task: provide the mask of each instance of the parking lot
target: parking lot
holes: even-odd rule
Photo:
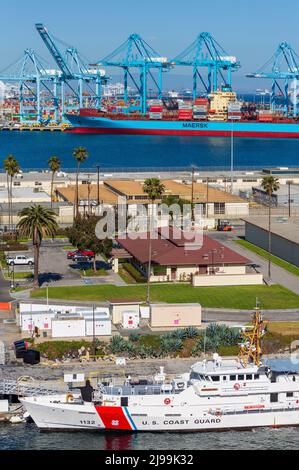
[[[40,250],[40,263],[39,267],[40,277],[40,284],[49,283],[58,283],[62,280],[64,284],[78,284],[83,283],[81,276],[84,269],[89,269],[93,267],[92,261],[89,262],[79,263],[71,259],[67,259],[67,250],[63,249],[68,243],[58,240],[44,240]],[[33,272],[34,268],[27,265],[15,265],[14,268],[15,273],[24,272]],[[27,251],[10,252],[10,256],[20,255],[24,255],[29,257],[33,257],[33,249],[32,245],[28,244],[29,250]],[[97,269],[107,267],[104,261],[98,255],[97,260]],[[13,271],[11,265],[8,270]]]

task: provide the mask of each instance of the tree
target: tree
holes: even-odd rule
[[[157,199],[161,199],[163,194],[165,190],[165,187],[158,178],[149,178],[144,181],[143,190],[148,196],[151,202],[151,214],[149,220],[150,220],[149,231],[149,246],[148,261],[147,284],[147,297],[146,301],[149,306],[150,303],[150,286],[151,266],[152,236],[151,234],[152,230],[153,206]]]
[[[17,226],[19,232],[22,236],[31,237],[34,249],[34,288],[38,288],[39,284],[38,278],[39,272],[39,258],[41,242],[45,235],[54,238],[54,237],[58,229],[58,225],[56,221],[56,216],[54,212],[39,205],[33,205],[23,209],[19,212],[20,220]]]
[[[79,198],[78,180],[79,176],[80,165],[87,159],[88,155],[86,148],[82,147],[78,147],[74,149],[73,154],[74,157],[77,163],[76,176],[75,191],[74,212],[74,219],[78,216]]]
[[[112,247],[112,241],[108,239],[101,240],[96,237],[95,233],[96,225],[101,218],[94,215],[87,215],[86,217],[82,217],[78,215],[74,222],[73,226],[66,229],[67,235],[71,244],[81,250],[86,249],[93,251],[95,255],[103,253],[107,256],[109,255]],[[96,256],[94,256],[93,261],[93,267],[95,273],[97,269],[96,266]]]
[[[51,208],[52,210],[53,202],[53,190],[55,173],[59,171],[61,167],[61,163],[58,157],[54,156],[53,156],[49,158],[48,163],[50,169],[52,173],[51,182]]]
[[[271,241],[271,216],[272,200],[272,196],[274,192],[278,191],[279,187],[279,181],[278,179],[273,177],[274,176],[267,176],[263,178],[261,185],[264,191],[267,193],[268,197],[268,252],[268,277],[270,281],[271,279],[271,248],[272,250]]]
[[[20,167],[18,162],[15,157],[11,154],[4,160],[3,164],[7,177],[7,181],[8,203],[8,230],[10,231],[12,228],[12,221],[13,223],[12,214],[12,185],[14,176],[20,171]]]

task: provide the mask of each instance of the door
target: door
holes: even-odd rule
[[[176,280],[177,272],[177,268],[171,268],[171,280]]]

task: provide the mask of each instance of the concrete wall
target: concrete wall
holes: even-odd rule
[[[272,249],[271,247],[272,254],[277,256],[282,259],[299,267],[299,245],[278,235],[272,233],[271,240]],[[245,237],[247,241],[256,245],[268,251],[268,231],[247,222],[245,224]]]
[[[201,325],[201,305],[189,304],[174,305],[168,304],[155,305],[151,305],[150,310],[150,327],[160,329],[176,328],[192,326],[196,327]]]
[[[245,274],[243,275],[213,275],[203,276],[199,275],[193,277],[192,282],[193,287],[200,287],[223,286],[227,286],[250,285],[258,285],[263,284],[263,274]]]

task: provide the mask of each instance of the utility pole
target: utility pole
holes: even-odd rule
[[[207,177],[206,184],[206,217],[208,220],[209,214],[209,177]]]
[[[95,308],[93,305],[93,348],[94,362],[96,359],[95,355],[96,356],[95,339]]]
[[[100,166],[98,165],[96,166],[97,170],[97,204],[99,207],[100,203],[100,198],[99,183],[99,172]]]
[[[195,168],[196,167],[192,166],[192,176],[191,193],[191,216],[192,226],[194,226],[195,217],[194,214],[194,176]]]
[[[293,202],[291,198],[291,187],[292,181],[288,180],[287,182],[288,188],[288,217],[291,218],[291,203]]]

